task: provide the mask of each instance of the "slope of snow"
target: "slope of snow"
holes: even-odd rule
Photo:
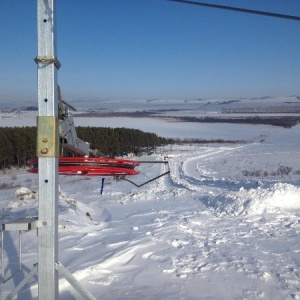
[[[111,178],[105,178],[104,193],[100,195],[101,179],[96,177],[60,176],[59,207],[59,261],[98,299],[288,299],[300,299],[300,221],[300,171],[299,125],[289,130],[267,126],[253,143],[228,145],[185,145],[165,147],[152,156],[137,158],[142,161],[168,159],[171,173],[138,189],[127,181],[116,181]],[[0,174],[1,185],[0,217],[1,223],[26,216],[37,216],[38,205],[37,184],[37,175],[29,174],[24,170],[12,170]],[[32,268],[37,261],[37,239],[35,230],[23,234],[22,271],[0,287],[0,298],[4,299],[13,288]],[[4,264],[5,276],[9,276],[17,266],[17,233],[5,233],[4,254]],[[138,184],[167,170],[164,164],[143,164],[139,167],[141,174],[130,178]],[[60,300],[82,299],[62,276],[59,282]],[[19,294],[19,300],[37,299],[37,275]],[[280,166],[292,169],[287,174],[276,172]],[[219,124],[219,132],[225,131],[223,125]],[[243,127],[235,126],[237,131],[243,132]]]

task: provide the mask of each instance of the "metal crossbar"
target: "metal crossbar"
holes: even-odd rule
[[[34,267],[27,275],[15,288],[5,299],[6,300],[11,300],[15,297],[14,296],[18,294],[18,293],[33,276],[37,273],[38,269],[38,265],[37,263]]]
[[[22,268],[22,231],[29,231],[34,229],[37,228],[37,217],[30,217],[28,218],[22,218],[18,219],[2,224],[1,228],[2,228],[1,232],[2,242],[1,252],[2,260],[2,283],[4,283],[13,278],[16,274],[20,272]],[[19,268],[8,277],[6,279],[5,277],[4,259],[5,239],[5,232],[9,232],[11,231],[18,231],[19,233],[19,247],[18,245],[19,254],[18,252],[19,258]]]
[[[96,300],[96,299],[85,287],[81,285],[73,275],[59,262],[56,263],[56,268],[58,272],[64,276],[64,277],[70,284],[84,299],[89,300]]]

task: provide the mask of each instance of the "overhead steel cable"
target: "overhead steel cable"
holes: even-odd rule
[[[215,8],[220,9],[233,11],[246,13],[259,15],[273,17],[277,18],[286,19],[297,21],[300,21],[300,17],[296,16],[281,14],[268,12],[256,10],[240,8],[228,6],[219,5],[215,4],[204,3],[195,1],[183,0],[168,0],[168,1],[181,3],[186,4],[196,5],[206,7]]]

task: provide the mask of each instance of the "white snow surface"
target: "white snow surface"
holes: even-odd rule
[[[235,125],[235,130],[228,131],[222,124],[215,125],[219,134],[225,133],[234,140],[237,132],[246,143],[235,144],[181,145],[166,146],[153,155],[135,158],[139,160],[168,160],[171,173],[140,188],[125,181],[116,181],[109,177],[105,179],[104,192],[100,195],[101,177],[59,176],[59,261],[98,299],[273,299],[300,299],[300,158],[299,125],[289,129],[267,126],[245,126]],[[33,217],[38,215],[38,177],[23,170],[8,170],[0,172],[0,222],[4,223],[23,217]],[[22,271],[0,286],[0,299],[4,299],[32,268],[37,261],[38,248],[36,230],[22,233]],[[4,233],[4,263],[1,267],[7,277],[17,268],[18,232]],[[142,164],[138,167],[142,174],[128,178],[139,184],[165,171],[168,167],[163,164]],[[38,299],[38,279],[35,275],[18,295],[17,299]],[[82,299],[63,277],[59,278],[60,300]],[[255,129],[254,140],[249,140],[251,129]],[[175,134],[169,127],[169,136]],[[191,132],[196,124],[190,123]]]

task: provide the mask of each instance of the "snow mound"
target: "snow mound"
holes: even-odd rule
[[[204,199],[204,204],[221,214],[240,215],[251,215],[267,213],[274,213],[282,211],[300,211],[300,188],[291,184],[283,183],[277,183],[272,186],[267,188],[261,187],[254,188],[247,190],[242,187],[236,192],[231,192],[225,195],[223,194]]]
[[[15,194],[18,199],[19,200],[15,200],[8,202],[3,210],[8,210],[20,208],[33,205],[37,202],[37,194],[35,191],[31,191],[31,190],[25,187],[21,187],[16,190]]]
[[[271,187],[266,189],[259,187],[256,189],[251,189],[248,191],[242,188],[240,190],[237,194],[237,197],[250,201],[249,206],[248,212],[258,213],[271,212],[277,209],[293,211],[300,210],[300,188],[290,184],[282,183],[277,183]]]
[[[28,188],[24,187],[20,187],[22,188],[18,188],[15,193],[17,195],[15,196],[21,197],[26,195],[30,195],[31,193],[31,192]]]

